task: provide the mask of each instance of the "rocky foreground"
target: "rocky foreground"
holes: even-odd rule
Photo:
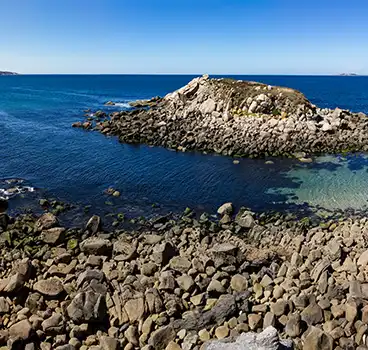
[[[182,151],[195,149],[200,151],[213,152],[231,156],[246,156],[283,155],[298,152],[316,153],[323,152],[329,153],[355,151],[368,151],[368,117],[362,113],[352,113],[346,110],[336,109],[322,109],[313,105],[299,92],[293,89],[271,86],[253,82],[239,81],[228,79],[210,79],[207,75],[193,80],[185,86],[161,99],[156,97],[148,101],[138,101],[131,104],[135,109],[131,111],[114,112],[109,116],[100,111],[86,121],[74,123],[73,126],[97,130],[107,135],[116,135],[123,143],[141,143],[165,147]]]
[[[83,230],[60,227],[58,220],[52,213],[46,213],[39,218],[28,215],[10,218],[5,214],[0,214],[0,329],[0,344],[5,349],[111,350],[118,349],[216,350],[245,349],[271,350],[296,348],[305,350],[350,349],[368,349],[368,219],[350,219],[312,228],[301,222],[280,220],[270,223],[262,223],[254,219],[251,212],[242,208],[234,218],[232,204],[224,204],[218,211],[220,221],[213,221],[203,214],[198,221],[188,212],[178,220],[163,218],[151,222],[135,232],[117,231],[103,232],[99,216],[93,216]]]

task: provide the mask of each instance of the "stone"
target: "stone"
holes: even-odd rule
[[[103,336],[100,339],[100,346],[102,350],[116,350],[120,349],[118,340],[111,337]]]
[[[301,320],[305,322],[306,322],[307,325],[314,325],[323,321],[323,312],[319,305],[314,302],[307,306],[301,313]]]
[[[264,317],[263,324],[263,329],[265,329],[269,327],[269,326],[273,326],[274,327],[276,323],[276,319],[275,315],[271,312],[267,312]]]
[[[0,297],[0,314],[5,314],[9,312],[10,308],[9,304],[4,297]]]
[[[260,327],[262,319],[262,316],[258,314],[252,314],[248,315],[248,320],[249,326],[251,330],[254,330]]]
[[[90,269],[92,270],[87,270],[83,272],[79,275],[77,280],[76,283],[78,288],[79,288],[86,282],[88,283],[92,281],[93,280],[97,280],[98,282],[102,282],[104,278],[104,274],[102,271],[94,269]]]
[[[86,230],[90,232],[93,235],[100,231],[101,227],[101,219],[99,216],[95,215],[93,215],[89,220],[86,225]],[[98,253],[97,255],[99,255]]]
[[[312,326],[307,330],[307,334],[305,338],[304,343],[303,350],[333,350],[333,341],[332,337],[325,333],[320,329]]]
[[[187,275],[182,275],[177,278],[176,281],[179,287],[186,292],[191,292],[193,289],[195,285],[195,283],[192,277]]]
[[[175,288],[175,279],[170,271],[165,271],[161,273],[159,280],[159,289],[162,290],[174,290]]]
[[[168,345],[166,346],[165,350],[182,350],[182,349],[178,344],[173,341],[170,341]]]
[[[248,286],[248,280],[243,276],[239,274],[235,274],[231,279],[230,285],[231,287],[234,291],[239,293],[244,291],[247,290]]]
[[[262,332],[257,334],[252,332],[243,333],[237,338],[235,342],[229,342],[215,341],[209,342],[204,345],[203,350],[278,350],[282,349],[285,350],[290,350],[294,348],[291,342],[285,341],[280,341],[277,331],[274,327],[268,327]]]
[[[164,326],[153,332],[149,340],[148,344],[152,346],[155,350],[164,350],[169,343],[174,340],[176,336],[176,332],[174,331],[173,327],[169,326]]]
[[[210,284],[208,285],[207,290],[208,293],[217,294],[221,294],[225,293],[225,289],[221,283],[217,280],[211,280]]]
[[[166,265],[171,259],[173,257],[177,255],[177,251],[175,247],[170,243],[169,242],[165,242],[165,243],[158,245],[155,246],[153,250],[152,257],[153,260],[156,264],[161,265]]]
[[[368,263],[368,249],[364,251],[359,257],[357,263],[358,266],[363,266],[363,267],[367,265]]]
[[[106,239],[98,238],[89,238],[85,240],[80,244],[80,248],[82,252],[88,255],[104,255],[108,256],[111,255],[112,249],[112,245],[110,241]]]
[[[58,220],[54,214],[47,212],[40,217],[35,224],[35,230],[39,231],[46,230],[47,230],[57,225],[58,224]]]
[[[42,325],[42,330],[48,335],[54,335],[63,333],[64,329],[64,325],[60,323],[62,323],[62,315],[58,313],[55,313],[50,317],[42,322],[41,327]]]
[[[352,301],[350,301],[345,304],[345,317],[348,322],[354,322],[357,316],[358,312],[357,306],[356,302]]]
[[[179,256],[175,256],[177,257],[173,257],[170,261],[170,267],[174,270],[182,273],[186,273],[190,268],[191,267],[191,263],[187,258]]]
[[[244,208],[242,208],[238,213],[236,216],[235,221],[237,224],[243,228],[249,229],[253,227],[255,225],[255,221],[251,213],[251,212]]]
[[[63,285],[61,281],[57,278],[50,278],[46,280],[41,280],[35,283],[33,287],[33,289],[43,295],[50,297],[57,297],[63,293],[64,291]]]
[[[143,319],[145,311],[144,298],[142,297],[136,297],[138,298],[131,299],[126,302],[124,306],[125,311],[128,316],[130,322],[133,323],[142,319]]]
[[[279,300],[274,303],[271,303],[270,307],[271,311],[272,312],[277,316],[281,316],[286,313],[287,302],[284,300]]]
[[[89,322],[100,322],[104,320],[106,316],[106,306],[104,298],[100,293],[96,293],[92,291],[78,293],[67,308],[67,313],[70,319],[72,319],[74,323],[79,324]]]
[[[55,227],[47,230],[42,231],[42,233],[41,238],[43,242],[48,244],[53,245],[61,243],[64,240],[65,236],[65,228],[59,227]]]
[[[20,339],[25,341],[29,339],[31,337],[32,333],[32,326],[30,322],[26,319],[16,323],[9,328],[9,337],[12,339]]]
[[[265,274],[262,279],[260,283],[264,289],[265,288],[269,286],[269,285],[273,284],[273,280],[266,274]]]
[[[210,340],[210,335],[208,331],[205,329],[203,329],[198,332],[199,338],[202,342],[205,342]]]
[[[158,270],[158,266],[154,263],[151,262],[144,264],[141,267],[141,274],[145,276],[153,276],[156,271]]]
[[[224,326],[217,327],[215,331],[215,335],[217,339],[222,339],[226,338],[229,334],[229,329],[227,325],[222,325]]]
[[[291,315],[290,315],[286,324],[285,328],[285,332],[289,337],[294,338],[299,336],[301,332],[300,321],[300,315],[296,313]]]
[[[138,331],[136,326],[130,325],[124,333],[124,334],[126,338],[132,345],[137,346],[139,345],[138,335]]]
[[[222,216],[226,215],[224,214],[231,215],[233,212],[233,204],[229,202],[227,203],[225,203],[218,208],[217,213]]]
[[[113,247],[113,251],[115,256],[115,260],[122,261],[129,261],[133,259],[137,256],[137,248],[135,244],[132,244],[121,239],[114,243]]]

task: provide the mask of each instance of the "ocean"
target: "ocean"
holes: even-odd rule
[[[205,155],[195,152],[179,153],[154,146],[120,144],[116,138],[72,128],[71,123],[82,120],[86,110],[111,112],[128,108],[129,101],[164,95],[186,84],[195,76],[174,75],[21,75],[19,76],[0,76],[0,196],[11,198],[9,202],[11,211],[25,210],[30,202],[42,197],[57,198],[81,208],[91,204],[90,213],[105,215],[111,212],[119,212],[131,217],[171,212],[180,212],[189,207],[199,212],[215,213],[218,206],[225,202],[233,202],[236,207],[246,206],[257,212],[273,210],[307,213],[311,207],[329,210],[366,209],[368,197],[368,158],[365,154],[345,155],[326,155],[316,158],[312,164],[302,164],[296,160],[284,158],[273,159],[274,164],[267,164],[261,159],[241,159],[239,164],[233,164],[233,158],[216,155]],[[321,107],[349,109],[356,112],[368,112],[368,77],[306,76],[234,76],[235,79],[258,81],[268,84],[291,87],[300,90],[315,104]],[[108,197],[104,192],[110,186],[120,191],[120,197]],[[8,179],[21,179],[22,185],[16,184],[20,193],[7,191],[15,186]],[[103,106],[109,100],[119,103],[115,106]]]

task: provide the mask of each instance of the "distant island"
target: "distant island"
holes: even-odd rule
[[[18,75],[18,73],[7,71],[0,71],[0,76],[9,75]]]
[[[358,76],[358,74],[354,73],[342,73],[338,75],[342,76]]]

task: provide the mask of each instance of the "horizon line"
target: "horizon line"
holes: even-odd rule
[[[69,75],[77,75],[81,76],[86,75],[94,75],[99,76],[106,75],[110,75],[141,76],[197,76],[203,76],[203,73],[22,73],[11,71],[1,71],[3,72],[16,73],[2,76],[31,76],[42,75],[58,75],[62,76]],[[363,77],[368,76],[368,74],[355,74],[351,73],[343,74],[345,73],[331,74],[290,74],[282,73],[284,74],[268,73],[217,73],[213,74],[207,74],[211,77],[212,76],[328,76],[351,77]]]

